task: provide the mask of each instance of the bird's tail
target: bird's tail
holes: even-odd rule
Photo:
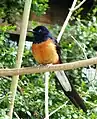
[[[64,72],[65,71],[55,71],[56,76],[61,86],[61,87],[64,92],[64,93],[76,107],[79,108],[79,107],[85,112],[87,112],[87,110],[83,100],[79,95],[75,89],[66,76]]]

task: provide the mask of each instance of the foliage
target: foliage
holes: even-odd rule
[[[24,5],[25,0],[2,0],[4,1],[0,1],[0,18],[3,18],[3,21],[7,21],[8,23],[15,24],[17,20],[20,20],[21,19],[21,15],[23,11]],[[93,17],[91,16],[97,15],[97,5],[96,7],[97,1],[95,1],[97,0],[93,1],[93,5],[90,4],[89,3],[90,2],[91,4],[92,0],[88,0],[90,1],[89,2],[87,0],[85,5],[84,5],[80,8],[75,11],[73,16],[72,19],[73,20],[77,19],[75,18],[79,18],[83,17],[82,18],[90,20]],[[39,16],[40,15],[45,14],[47,9],[49,8],[49,0],[32,0],[32,5],[31,9],[35,14]],[[76,1],[78,2],[78,4],[82,1],[80,0]],[[89,4],[89,7],[87,7],[88,5]],[[86,7],[86,12],[85,10]],[[88,9],[91,8],[90,10]],[[87,16],[85,15],[88,14]]]
[[[74,11],[74,15],[72,16],[72,20],[76,20],[74,19],[78,18],[86,20],[91,20],[93,16],[97,16],[97,0],[86,0],[84,4],[78,9]],[[77,0],[77,4],[78,4],[83,1],[81,0]]]
[[[36,14],[37,15],[45,14],[46,9],[47,11],[48,5],[48,0],[33,0],[32,3],[32,12],[33,10]]]
[[[88,113],[86,114],[81,110],[76,109],[68,100],[64,95],[62,91],[58,89],[56,89],[56,85],[54,77],[54,73],[51,74],[49,84],[49,108],[50,112],[51,112],[60,106],[67,101],[66,106],[54,114],[49,118],[54,119],[63,119],[67,118],[72,119],[96,119],[97,115],[97,100],[96,95],[90,83],[84,82],[82,75],[82,70],[81,68],[73,71],[68,71],[68,76],[73,83],[80,94],[86,102],[87,110],[88,108]],[[43,72],[42,74],[38,74],[24,75],[20,76],[19,84],[18,85],[18,89],[15,102],[15,107],[14,112],[16,112],[19,117],[25,119],[43,119],[44,115],[44,81]],[[82,45],[87,56],[87,57],[91,57],[95,56],[96,51],[94,49],[94,43],[96,46],[97,40],[97,32],[96,34],[97,28],[97,21],[95,16],[91,21],[82,21],[78,19],[75,24],[76,25],[68,25],[64,34],[61,40],[60,44],[62,48],[62,58],[64,62],[69,62],[85,58],[81,48],[77,45],[71,37],[72,34],[78,42]],[[13,41],[8,41],[5,36],[5,31],[8,29],[12,29],[12,27],[4,27],[0,28],[2,32],[0,36],[0,55],[1,53],[0,60],[0,67],[3,68],[10,68],[14,67],[16,55],[17,48],[16,43],[12,42]],[[11,77],[7,77],[3,76],[5,77],[0,77],[0,119],[7,119],[8,105],[8,104],[10,97],[9,88],[10,90]],[[25,49],[23,57],[23,61],[22,66],[31,66],[35,65],[35,62],[32,56],[31,50],[27,47],[25,47]],[[56,38],[60,29],[60,28],[57,24],[56,26],[48,26],[49,29]],[[37,25],[37,23],[32,23],[33,27]],[[13,118],[14,119],[15,119],[15,113]],[[97,90],[96,85],[95,88]]]
[[[0,18],[3,18],[4,21],[8,21],[8,23],[15,24],[17,20],[20,20],[21,16],[22,13],[24,8],[24,4],[25,0],[2,0],[4,1],[0,1]],[[48,7],[48,0],[32,0],[32,6],[31,10],[37,14],[38,15],[44,14]]]
[[[0,7],[2,10],[2,16],[0,17],[3,17],[4,21],[8,21],[8,23],[15,23],[17,18],[18,19],[19,19],[21,12],[22,14],[24,4],[24,0],[3,0],[5,1],[0,1]]]

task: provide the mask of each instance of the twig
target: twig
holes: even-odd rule
[[[87,56],[84,49],[76,39],[71,35],[71,36],[73,39],[78,45],[82,50],[86,60],[87,58]],[[88,80],[92,86],[93,89],[96,95],[97,95],[97,93],[95,89],[94,82],[91,82],[88,78]],[[95,75],[93,81],[95,79],[96,73],[96,69],[95,71]],[[91,66],[89,64],[89,69],[91,69]]]
[[[65,20],[60,32],[57,38],[57,41],[60,42],[60,40],[63,34],[66,27],[71,16],[74,10],[74,8],[76,4],[77,0],[74,0],[69,12],[66,18],[66,20]]]
[[[32,0],[26,0],[25,3],[24,9],[23,18],[21,29],[20,37],[18,51],[16,62],[16,63],[15,67],[18,68],[20,68],[21,67],[22,59],[24,49],[26,34],[27,28],[29,16],[31,4]],[[11,94],[11,98],[9,107],[9,111],[8,116],[9,114],[10,119],[12,119],[14,104],[14,102],[17,89],[19,75],[17,75],[13,76],[13,77],[10,90]]]
[[[11,78],[6,76],[2,76],[3,78],[8,80],[11,81],[13,80]]]
[[[49,119],[48,113],[49,115],[48,102],[48,89],[49,77],[50,73],[49,72],[45,72],[45,119]]]
[[[77,44],[82,50],[84,55],[85,59],[87,59],[87,56],[84,49],[78,41],[71,35],[71,37]]]
[[[82,0],[84,1],[81,1],[79,5],[77,5],[74,9],[74,11],[81,7],[83,5],[86,0]]]
[[[69,20],[70,20],[70,18],[73,12],[79,8],[86,0],[84,0],[81,2],[80,3],[80,4],[75,7],[75,6],[77,2],[77,0],[74,0],[69,12],[66,18],[66,20],[65,20],[60,32],[57,38],[57,41],[60,42],[60,40],[64,32]]]
[[[69,102],[67,100],[65,103],[55,110],[50,113],[49,116],[49,117],[59,110],[65,106],[67,106],[65,105]]]
[[[83,67],[90,65],[97,64],[97,57],[93,57],[95,58],[91,58],[86,60],[81,60],[69,63],[59,64],[48,66],[39,66],[33,67],[35,66],[31,67],[21,68],[5,69],[0,69],[0,76],[7,76],[20,75],[27,74],[38,73],[52,71],[65,70],[69,70],[78,68]]]
[[[8,80],[11,81],[12,81],[12,78],[6,76],[2,76],[3,78]],[[17,87],[21,93],[22,95],[22,91],[20,86],[18,85]]]
[[[14,116],[15,115],[17,119],[20,119],[16,112],[14,112]]]

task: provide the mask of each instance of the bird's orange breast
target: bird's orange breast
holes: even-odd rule
[[[56,50],[56,46],[51,39],[47,39],[49,40],[42,42],[38,44],[32,44],[32,52],[35,59],[38,63],[43,64],[47,64],[54,63],[52,64],[58,63],[59,59],[59,57]]]

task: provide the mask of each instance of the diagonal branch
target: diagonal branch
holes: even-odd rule
[[[84,0],[80,2],[74,9],[74,11],[81,7],[84,3],[86,0]]]
[[[65,20],[60,32],[57,38],[57,40],[59,43],[62,36],[67,25],[69,20],[70,20],[70,18],[74,10],[74,8],[76,4],[77,0],[74,0],[69,12],[66,18],[66,20]]]
[[[74,0],[69,12],[67,16],[65,21],[64,22],[60,32],[57,38],[57,41],[60,42],[60,40],[63,34],[68,23],[73,12],[79,8],[81,7],[81,5],[87,0],[84,0],[81,2],[75,7],[75,6],[77,2],[77,0]]]

